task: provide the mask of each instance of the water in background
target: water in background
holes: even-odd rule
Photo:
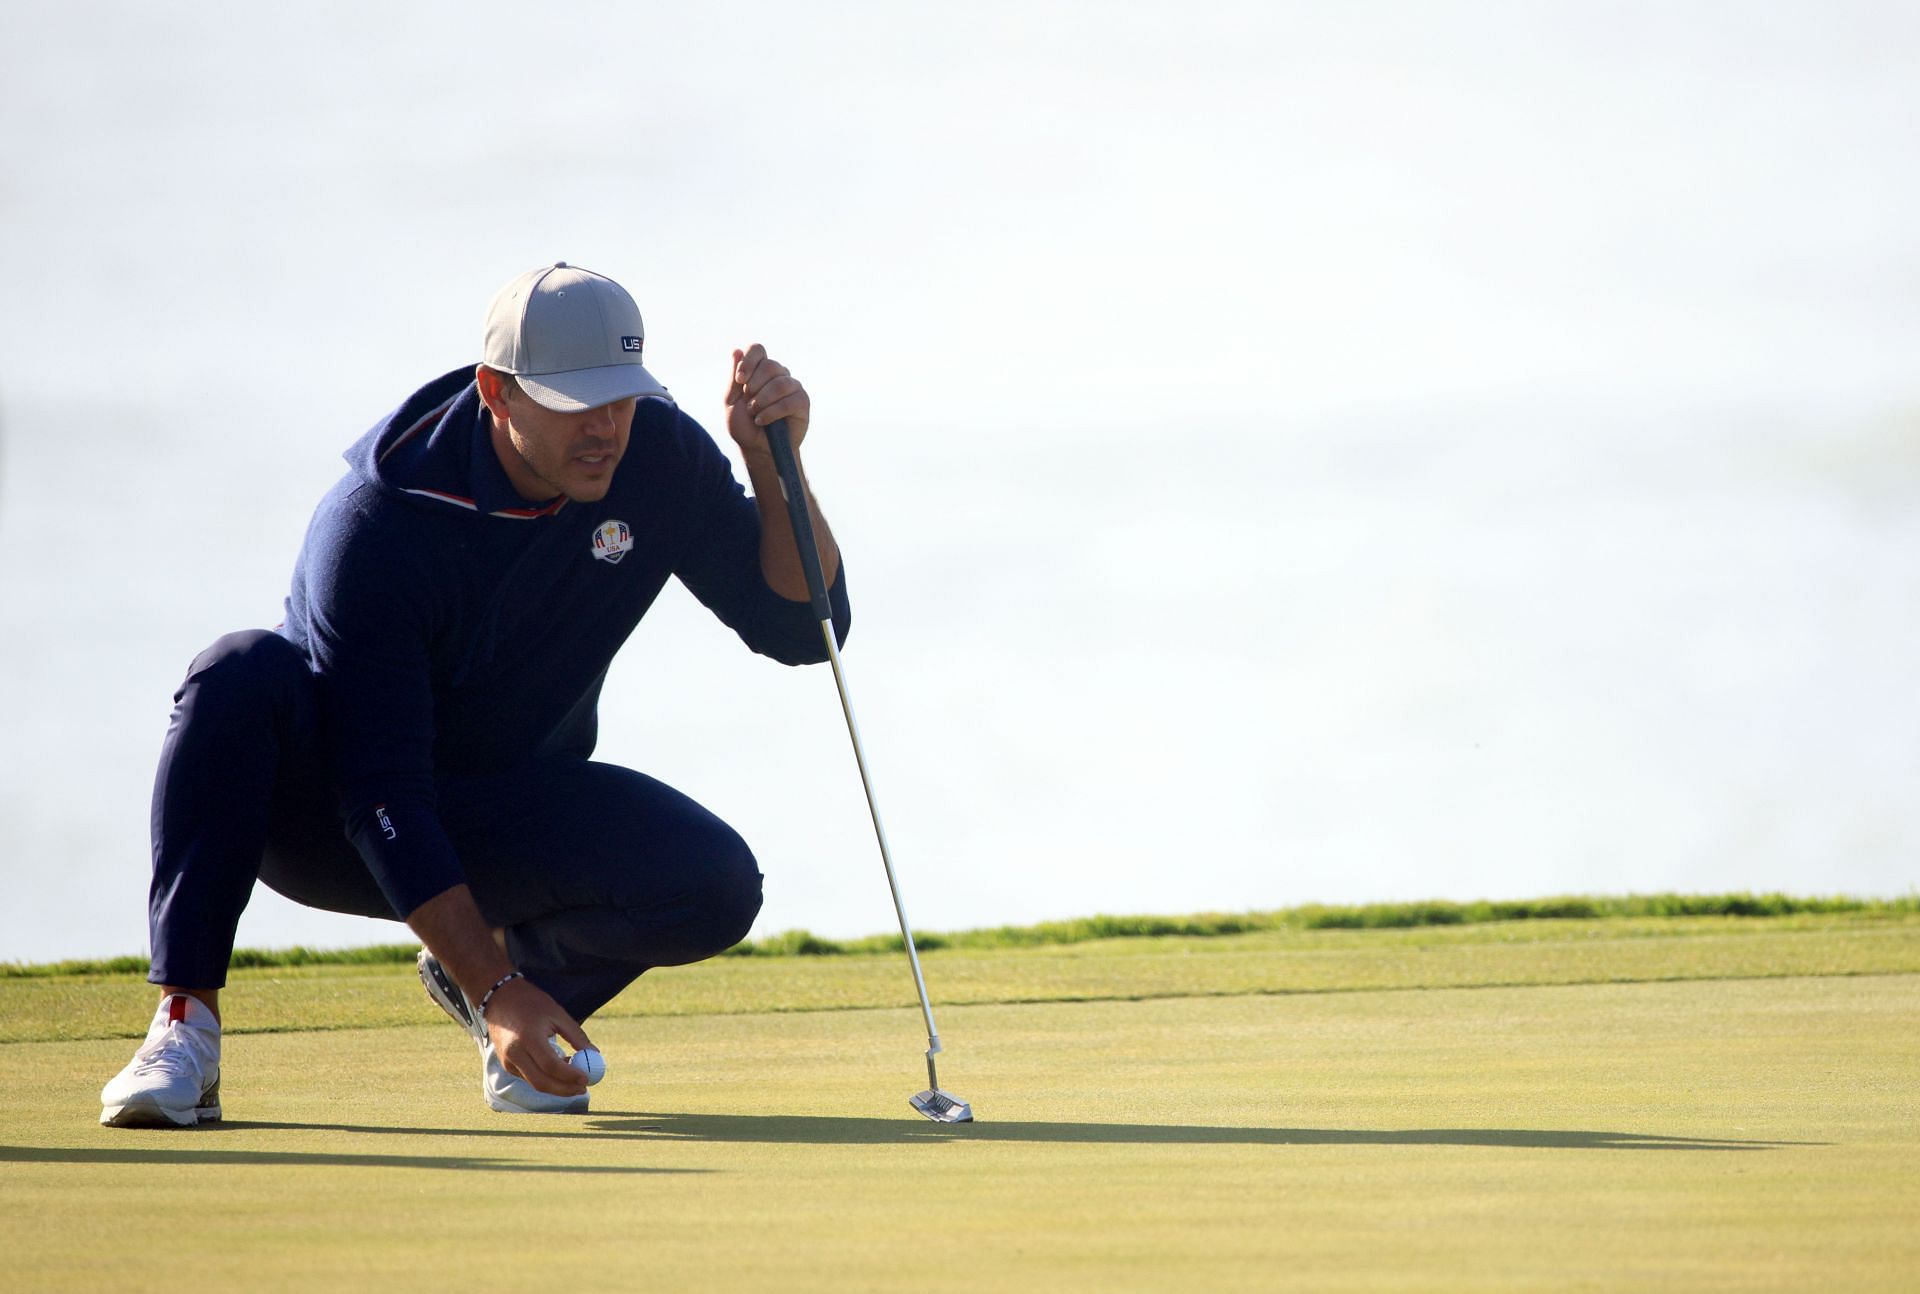
[[[1465,6],[1174,8],[1090,30],[1065,6],[810,26],[774,7],[729,19],[599,14],[585,67],[485,75],[505,55],[481,5],[464,35],[410,18],[370,49],[353,5],[306,16],[292,35],[243,7],[181,21],[129,5],[108,25],[54,12],[0,56],[0,265],[16,288],[0,312],[0,961],[144,948],[145,800],[171,691],[191,654],[227,628],[273,623],[309,508],[339,471],[338,449],[417,381],[470,358],[486,295],[525,265],[561,255],[627,280],[648,316],[650,364],[710,426],[728,346],[763,337],[816,394],[809,467],[846,548],[857,610],[846,662],[911,912],[928,929],[1117,910],[1239,909],[1320,900],[1735,887],[1902,894],[1915,886],[1920,481],[1912,141],[1914,20],[1899,9]],[[600,752],[679,784],[742,828],[769,877],[761,928],[867,933],[892,921],[829,677],[760,662],[675,589],[614,666]],[[306,912],[262,892],[241,931],[247,944],[372,942],[398,928]],[[813,73],[782,85],[739,71],[739,21]]]

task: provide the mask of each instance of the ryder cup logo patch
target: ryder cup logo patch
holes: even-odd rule
[[[591,540],[593,558],[617,564],[633,546],[631,531],[625,522],[617,520],[609,520],[601,525],[594,531]]]

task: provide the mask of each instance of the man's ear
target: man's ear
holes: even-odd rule
[[[506,382],[498,371],[483,364],[476,367],[475,380],[479,396],[496,421],[504,423],[510,420],[508,411]]]

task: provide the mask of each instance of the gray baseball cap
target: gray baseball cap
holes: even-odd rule
[[[631,296],[612,279],[559,261],[518,276],[497,293],[488,310],[484,333],[483,364],[517,376],[521,387],[540,405],[559,412],[577,412],[632,397],[671,399],[668,391],[641,364],[644,335],[641,315]]]

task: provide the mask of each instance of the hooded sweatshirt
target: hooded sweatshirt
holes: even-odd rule
[[[492,447],[488,420],[468,366],[426,384],[346,451],[350,470],[315,509],[296,568],[281,633],[303,650],[319,684],[324,730],[347,832],[399,917],[467,878],[436,811],[435,775],[503,773],[534,760],[589,757],[597,737],[596,705],[608,665],[672,575],[754,650],[789,665],[825,660],[825,646],[808,602],[785,600],[766,585],[759,566],[760,518],[719,447],[701,427],[668,401],[638,401],[626,450],[601,501],[530,504],[516,493]],[[830,592],[836,638],[844,642],[850,618],[842,570]]]

